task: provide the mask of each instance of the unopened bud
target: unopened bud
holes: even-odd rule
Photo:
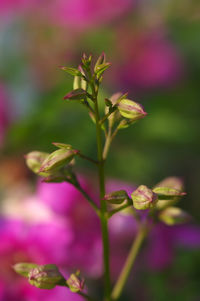
[[[146,186],[142,185],[140,185],[131,195],[133,202],[134,208],[139,210],[143,210],[151,208],[153,208],[155,204],[157,201],[157,197],[155,193],[150,189]]]
[[[47,264],[49,265],[42,265],[32,269],[29,273],[29,283],[32,285],[42,289],[51,289],[53,288],[60,283],[64,279],[60,272],[59,271],[56,265],[52,264]]]
[[[124,202],[124,201],[129,199],[127,192],[124,190],[121,190],[117,191],[107,194],[104,196],[104,200],[108,202],[108,203],[115,204],[120,204]]]
[[[73,150],[69,150],[62,148],[63,149],[59,149],[50,154],[44,161],[41,166],[39,171],[42,172],[52,172],[56,171],[61,168],[68,164],[74,157],[76,155],[77,151]]]
[[[29,277],[29,273],[32,269],[37,267],[37,265],[33,263],[18,263],[14,265],[13,268],[15,271],[17,273],[22,276],[26,277],[27,278]]]
[[[157,194],[160,200],[161,199],[162,199],[178,197],[184,196],[186,194],[185,192],[181,192],[181,191],[174,188],[166,187],[155,187],[153,190],[153,192]]]
[[[27,166],[35,173],[38,174],[40,170],[41,166],[44,161],[49,155],[48,153],[36,151],[32,151],[26,155],[25,156]],[[46,174],[42,174],[40,175],[44,175]]]
[[[168,225],[173,225],[185,223],[191,220],[191,216],[188,213],[177,207],[169,207],[165,209],[159,214],[159,219],[164,223]]]
[[[118,107],[119,111],[122,117],[124,117],[131,120],[135,121],[142,118],[146,116],[147,114],[143,109],[141,105],[131,100],[127,99],[123,99],[119,102]]]
[[[70,290],[75,293],[76,293],[83,290],[84,288],[85,280],[80,278],[79,275],[80,275],[80,271],[78,271],[75,273],[70,275],[70,276],[67,281],[67,285],[68,285]]]
[[[99,57],[96,62],[94,69],[94,72],[97,72],[98,70],[98,66],[104,64],[106,61],[106,57],[104,51]]]

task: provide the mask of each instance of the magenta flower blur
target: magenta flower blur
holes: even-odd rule
[[[159,30],[151,32],[145,33],[140,32],[137,34],[132,35],[126,33],[125,38],[120,35],[119,38],[121,50],[120,57],[125,58],[117,73],[124,87],[129,87],[133,86],[137,88],[147,88],[145,89],[167,86],[171,85],[179,79],[183,72],[183,68],[182,61],[174,45],[169,41],[167,39],[162,31]],[[122,35],[125,35],[122,30]]]
[[[3,84],[0,83],[0,147],[2,146],[4,139],[7,127],[8,127],[8,123],[9,119],[8,114],[9,116],[8,112],[7,97],[5,89],[3,85]]]
[[[3,219],[0,220],[0,233],[1,237],[0,252],[0,301],[48,301],[61,300],[78,301],[83,299],[71,293],[64,288],[60,287],[57,287],[50,292],[50,291],[39,290],[27,283],[25,279],[18,277],[12,269],[12,265],[19,261],[37,262],[41,264],[53,262],[57,263],[59,265],[63,266],[67,256],[66,251],[67,247],[72,239],[72,234],[66,222],[57,221],[38,223],[32,223],[30,224],[19,220]]]
[[[88,29],[94,26],[104,25],[106,23],[118,17],[121,17],[125,13],[126,13],[132,8],[135,1],[131,0],[109,0],[111,1],[103,0],[67,0],[69,1],[61,0],[55,0],[50,7],[50,12],[56,24],[66,25],[73,29],[82,30]]]

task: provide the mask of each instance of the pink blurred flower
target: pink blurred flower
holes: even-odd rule
[[[8,104],[7,102],[8,98],[6,94],[5,87],[0,82],[0,147],[2,146],[7,127],[8,127],[9,119]]]
[[[149,32],[140,32],[136,34],[126,33],[123,30],[119,37],[120,56],[123,61],[116,73],[123,86],[148,89],[172,85],[179,79],[183,72],[183,64],[179,54],[175,46],[166,38],[164,33],[160,30],[156,30]]]
[[[66,222],[57,221],[34,223],[28,223],[21,220],[7,219],[2,218],[0,222],[0,233],[1,237],[0,252],[0,301],[41,301],[70,300],[76,301],[83,300],[74,294],[70,293],[68,289],[57,287],[51,291],[41,290],[31,286],[27,281],[27,280],[17,275],[12,269],[12,265],[18,262],[36,262],[40,264],[55,263],[62,266],[65,261],[67,256],[66,251],[67,247],[72,239],[72,234],[70,229]]]
[[[116,18],[121,17],[125,13],[129,12],[133,5],[135,1],[131,0],[109,0],[111,1],[103,0],[67,0],[69,1],[61,0],[53,1],[50,7],[50,12],[55,23],[68,26],[74,29],[83,30],[90,28],[93,28],[93,26],[103,25],[108,22]]]

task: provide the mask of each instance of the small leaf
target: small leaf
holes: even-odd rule
[[[80,100],[85,98],[87,94],[88,93],[84,90],[80,88],[79,89],[73,90],[67,94],[64,98],[64,99],[75,100]]]
[[[78,70],[74,68],[70,67],[62,67],[64,66],[60,67],[60,69],[65,71],[66,72],[71,75],[76,76],[82,77],[82,73]]]

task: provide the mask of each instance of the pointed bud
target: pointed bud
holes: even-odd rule
[[[83,65],[84,68],[85,66],[86,70],[89,70],[91,64],[92,56],[91,54],[87,59],[87,57],[85,53],[84,53],[81,60]]]
[[[141,105],[131,100],[127,99],[123,99],[119,102],[118,107],[119,111],[122,117],[123,117],[133,120],[131,121],[135,121],[142,118],[146,116],[147,114],[143,109]]]
[[[191,220],[191,216],[188,213],[177,207],[169,207],[165,209],[159,214],[159,219],[164,223],[168,225],[173,225],[185,223]]]
[[[80,88],[77,89],[72,91],[67,94],[64,98],[64,99],[75,100],[80,100],[85,99],[85,98],[87,94],[88,93],[84,90]]]
[[[71,274],[67,281],[67,285],[68,285],[70,290],[75,293],[76,293],[83,290],[84,288],[84,286],[85,280],[80,278],[79,275],[80,275],[80,271],[78,271],[74,274]]]
[[[32,269],[37,267],[37,265],[33,263],[18,263],[14,265],[13,268],[15,271],[15,272],[24,277],[28,278],[29,274],[29,273]]]
[[[59,149],[50,154],[44,161],[41,166],[39,172],[53,172],[58,170],[66,165],[73,159],[77,152],[78,151],[73,150],[69,150],[62,148],[63,149]]]
[[[183,196],[187,194],[185,192],[181,192],[181,191],[174,188],[166,187],[155,187],[153,190],[153,192],[157,194],[159,199],[165,199],[166,201],[166,198],[170,198],[170,199]]]
[[[29,283],[32,285],[42,289],[51,289],[53,288],[60,283],[64,279],[62,275],[59,271],[56,265],[52,264],[46,264],[48,265],[44,265],[38,266],[32,269],[29,273]]]
[[[120,204],[124,202],[124,201],[129,199],[127,192],[124,190],[121,190],[117,191],[107,194],[104,196],[104,200],[108,202],[108,203],[115,204]]]
[[[31,169],[34,173],[42,175],[46,175],[46,172],[45,174],[41,174],[39,173],[41,166],[44,161],[49,155],[48,153],[36,151],[32,151],[26,155],[25,156],[27,166]]]
[[[96,69],[95,73],[99,79],[101,76],[105,71],[107,69],[111,66],[111,63],[107,62],[108,63],[104,63],[102,64],[97,66]]]
[[[96,62],[94,69],[95,74],[98,70],[98,66],[104,64],[106,61],[106,57],[104,51],[99,57]]]
[[[150,189],[147,186],[141,185],[131,194],[131,197],[133,201],[134,208],[139,210],[143,210],[147,209],[152,208],[154,207],[156,202],[157,202],[157,197],[155,193]]]

